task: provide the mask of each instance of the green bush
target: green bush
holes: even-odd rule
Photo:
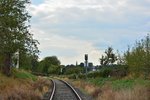
[[[128,73],[128,66],[123,65],[121,66],[117,66],[112,68],[110,74],[110,76],[117,77],[123,77],[127,75]]]
[[[108,77],[110,74],[112,70],[107,68],[103,70],[102,73],[102,77]]]
[[[23,70],[21,70],[13,69],[13,75],[15,78],[26,79],[30,79],[34,81],[37,80],[37,77],[34,75],[30,73]]]
[[[101,75],[104,77],[108,77],[109,75],[113,77],[123,77],[127,75],[128,73],[128,66],[124,65],[115,65],[111,66],[105,66],[99,70],[102,71],[103,74]]]
[[[129,88],[133,89],[132,88],[135,84],[134,80],[130,79],[131,80],[127,79],[129,80],[116,80],[112,82],[112,86],[114,90],[127,89],[131,89]]]
[[[64,71],[64,74],[68,75],[72,74],[76,74],[81,73],[83,72],[83,68],[79,66],[74,66],[76,67],[66,67]]]
[[[102,72],[100,71],[94,71],[96,72],[91,72],[87,74],[88,79],[89,78],[93,78],[100,77],[102,76]]]
[[[96,85],[97,85],[101,87],[102,86],[107,82],[111,82],[115,79],[113,78],[106,78],[100,77],[102,78],[89,79],[88,78],[88,82],[93,84]]]
[[[87,78],[97,78],[104,77],[105,78],[110,76],[111,77],[115,77],[120,78],[126,76],[128,72],[128,67],[126,66],[122,66],[124,65],[119,66],[115,65],[117,66],[111,66],[107,67],[109,66],[106,67],[106,66],[102,68],[98,71],[91,72],[87,73]],[[71,69],[67,69],[69,70],[65,72],[69,72],[65,74],[70,74],[69,77],[75,79],[76,78],[85,79],[86,78],[86,74],[83,74],[79,73],[81,74],[76,73],[72,73],[76,71],[74,70],[72,70],[75,68],[69,68]],[[75,75],[77,76],[74,76]]]
[[[72,74],[67,77],[70,79],[77,79],[78,78],[77,74]]]
[[[79,73],[78,78],[82,79],[86,79],[86,75],[84,74],[80,74]]]
[[[128,71],[128,66],[122,65],[117,65],[113,66],[106,66],[102,67],[99,71],[91,72],[90,72],[87,74],[88,78],[92,78],[105,77],[110,77],[108,76],[113,77],[123,77],[127,75]]]
[[[136,41],[134,46],[130,48],[132,48],[133,49],[128,48],[128,49],[124,55],[125,61],[128,66],[129,66],[129,70],[131,74],[135,77],[141,77],[143,74],[144,78],[148,78],[150,74],[150,36],[148,33],[148,35],[139,41]]]

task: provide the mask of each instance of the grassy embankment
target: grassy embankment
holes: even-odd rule
[[[47,92],[50,86],[50,81],[41,77],[39,77],[35,76],[30,73],[23,70],[13,70],[13,73],[11,77],[7,77],[4,75],[0,73],[0,100],[41,100],[41,99],[43,95],[43,94]]]
[[[138,78],[124,78],[120,79],[112,78],[96,78],[96,79],[78,80],[71,80],[74,85],[75,86],[81,89],[82,91],[91,95],[97,100],[150,100],[150,80],[146,80]]]

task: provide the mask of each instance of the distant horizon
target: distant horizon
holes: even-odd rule
[[[32,0],[32,1],[28,8],[29,12],[32,16],[31,21],[31,33],[34,34],[34,38],[40,42],[39,49],[41,52],[39,56],[40,60],[47,56],[51,56],[56,55],[63,65],[72,64],[76,63],[76,61],[80,62],[84,60],[84,54],[89,54],[89,61],[95,65],[99,65],[99,59],[104,52],[109,46],[113,47],[115,53],[118,49],[121,54],[126,51],[129,45],[134,45],[135,41],[144,38],[150,31],[150,15],[149,11],[150,7],[150,1],[146,0],[106,0],[108,1],[102,0],[81,0],[83,1],[75,0],[64,0],[66,1],[58,0],[53,1],[49,0]]]

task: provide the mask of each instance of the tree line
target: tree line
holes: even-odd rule
[[[121,57],[119,53],[118,55],[113,52],[113,48],[111,47],[107,47],[109,48],[105,50],[105,56],[102,55],[100,59],[100,62],[101,66],[105,66],[103,67],[114,65],[114,63],[121,66],[121,65],[125,66],[124,65],[128,66],[128,70],[129,74],[131,74],[138,77],[143,75],[143,76],[147,77],[146,76],[150,75],[150,36],[148,33],[147,36],[146,36],[142,39],[138,41],[136,41],[134,45],[132,46],[134,47],[128,47],[128,50],[124,52],[124,53]]]

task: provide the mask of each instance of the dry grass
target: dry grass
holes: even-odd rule
[[[83,93],[84,92],[88,94],[89,94],[94,97],[98,97],[98,95],[102,92],[100,88],[97,86],[93,85],[89,83],[87,83],[83,81],[73,81],[72,84],[76,87],[81,89]]]
[[[115,91],[111,88],[105,87],[106,88],[102,88],[102,91],[104,91],[100,94],[99,95],[97,98],[97,100],[150,100],[150,88],[148,88],[141,86],[136,86],[132,89],[127,89],[123,90]]]
[[[89,94],[95,98],[97,100],[150,100],[150,87],[147,87],[143,85],[135,85],[132,89],[130,88],[131,89],[126,89],[114,90],[110,84],[108,83],[107,83],[103,86],[100,88],[100,87],[87,82],[82,80],[77,80],[79,81],[74,81],[72,82],[74,86],[81,89],[85,92]]]
[[[28,79],[19,79],[11,77],[9,78],[4,76],[0,74],[0,100],[41,100],[42,97],[45,92],[47,92],[50,85],[50,81],[47,80],[42,78],[38,78],[38,80],[37,81],[33,81]]]

